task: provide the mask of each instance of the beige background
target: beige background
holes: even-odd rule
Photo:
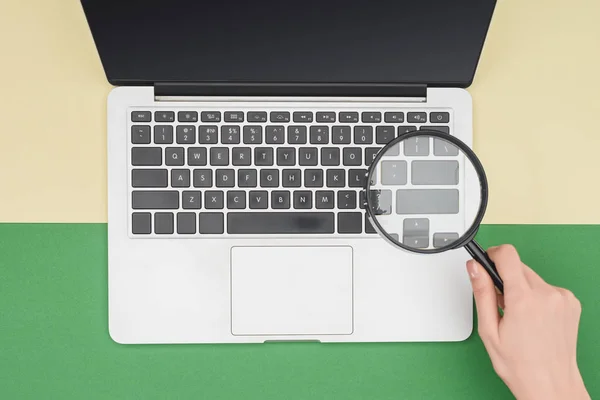
[[[489,175],[491,196],[485,223],[600,223],[600,0],[499,0],[474,83],[469,90],[474,98],[475,148]],[[111,88],[107,82],[78,0],[0,0],[0,222],[106,222],[106,97]]]

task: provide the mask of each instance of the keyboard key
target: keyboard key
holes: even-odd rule
[[[358,122],[359,117],[358,112],[340,112],[339,115],[339,121],[343,123],[349,123]]]
[[[181,213],[177,213],[177,234],[196,234],[196,213],[190,212],[183,212]]]
[[[430,142],[429,137],[413,137],[403,141],[404,147],[404,156],[425,156],[429,155],[429,150],[430,152],[429,146]]]
[[[323,187],[324,182],[323,170],[319,169],[306,169],[304,172],[304,187]]]
[[[301,187],[301,171],[298,169],[287,169],[282,171],[282,187]]]
[[[362,233],[362,224],[363,214],[360,212],[338,212],[338,233],[343,234]]]
[[[450,116],[448,112],[431,112],[430,115],[430,121],[433,123],[448,123],[450,118]]]
[[[268,209],[268,197],[269,195],[267,191],[249,191],[249,209]],[[275,191],[271,193],[276,193]]]
[[[327,171],[326,183],[327,187],[344,187],[345,185],[345,170],[341,169],[331,169]]]
[[[217,144],[218,142],[217,126],[201,126],[198,128],[199,134],[199,143],[204,144]]]
[[[290,191],[272,191],[271,194],[271,208],[276,209],[290,209]]]
[[[405,190],[396,190],[396,212],[399,214],[456,214],[459,210],[459,191],[456,189],[409,189]]]
[[[321,165],[326,166],[340,166],[340,149],[336,147],[332,148],[321,148]]]
[[[434,138],[434,156],[457,156],[459,152],[458,148],[452,144],[445,140]]]
[[[184,187],[190,187],[190,171],[186,169],[185,170],[177,169],[171,169],[171,187],[177,188]]]
[[[369,148],[365,148],[365,165],[370,166],[377,155],[381,148],[367,147]],[[386,153],[386,154],[391,155],[393,155],[387,152]]]
[[[296,153],[295,148],[277,148],[277,166],[291,166],[295,165],[296,161],[295,157]]]
[[[175,209],[179,208],[179,191],[132,191],[132,209]]]
[[[248,125],[243,127],[243,140],[244,144],[262,144],[262,126],[252,126]]]
[[[257,187],[257,170],[253,169],[239,169],[238,172],[238,187]]]
[[[373,128],[370,126],[355,126],[354,131],[354,144],[373,144]]]
[[[194,169],[193,172],[193,187],[212,187],[212,170],[208,169]]]
[[[384,145],[387,144],[395,138],[395,130],[393,126],[378,126],[376,129],[376,143]]]
[[[334,191],[315,191],[315,201],[317,209],[334,209]]]
[[[132,234],[151,234],[151,214],[145,212],[139,213],[141,212],[136,212],[132,214]]]
[[[409,132],[416,131],[418,127],[414,126],[398,126],[398,136]]]
[[[334,212],[231,212],[228,215],[227,228],[228,234],[329,234],[334,233]]]
[[[198,120],[198,113],[195,111],[179,111],[177,114],[178,121],[181,122],[197,122]]]
[[[449,161],[413,161],[411,164],[411,181],[413,185],[456,185],[459,181],[459,165],[457,161],[447,160]]]
[[[150,126],[146,125],[135,125],[131,127],[131,140],[132,144],[150,144],[151,140],[150,130]]]
[[[381,183],[384,185],[407,185],[407,162],[402,160],[398,161],[381,161]]]
[[[420,127],[420,130],[425,130],[423,129],[430,130],[434,130],[445,133],[446,134],[450,134],[450,128],[447,126],[428,126],[424,125]]]
[[[351,169],[349,170],[348,171],[348,186],[351,187],[356,188],[360,188],[364,187],[366,180],[367,169]]]
[[[267,126],[265,135],[266,139],[265,139],[267,144],[281,144],[285,143],[285,139],[284,128],[283,126]]]
[[[199,220],[199,234],[224,234],[224,214],[219,212],[215,213],[200,213]]]
[[[258,147],[254,149],[254,164],[257,166],[273,166],[273,148],[258,148]]]
[[[206,148],[202,147],[189,147],[188,150],[188,165],[193,166],[203,166],[207,165],[207,152]]]
[[[167,147],[165,150],[165,164],[168,166],[183,166],[185,161],[184,156],[184,148]]]
[[[154,144],[169,144],[173,143],[173,126],[169,125],[154,125]]]
[[[132,187],[137,188],[166,188],[168,184],[168,174],[166,169],[132,169]]]
[[[131,149],[131,162],[133,166],[162,166],[162,149],[157,147],[148,148],[144,147],[135,147]]]
[[[260,187],[279,187],[279,170],[273,169],[264,169],[260,171]]]
[[[267,114],[266,112],[262,112],[258,111],[260,112],[248,112],[247,114],[247,118],[248,122],[267,122]]]
[[[319,123],[332,123],[336,121],[336,113],[334,112],[317,112],[316,115],[316,122]]]
[[[365,123],[377,123],[381,122],[381,113],[379,112],[362,112],[361,117],[362,122]]]
[[[364,220],[365,222],[365,232],[368,234],[373,234],[377,233],[375,229],[369,220],[368,216],[365,214]],[[398,240],[398,237],[395,237],[396,240]],[[393,233],[392,235],[394,235]]]
[[[375,206],[379,207],[374,211],[375,215],[390,215],[392,212],[392,190],[373,190],[371,193],[371,197],[373,201],[373,207]]]
[[[227,194],[227,209],[246,209],[246,191],[228,191]]]
[[[403,123],[404,121],[404,113],[402,112],[386,112],[384,115],[384,119],[386,123]]]
[[[351,130],[350,126],[333,126],[332,129],[332,144],[351,144]]]
[[[306,126],[288,126],[288,144],[307,144],[307,130]]]
[[[192,125],[181,125],[176,127],[176,142],[179,144],[192,144],[196,143],[196,127]]]
[[[403,234],[410,236],[418,236],[420,235],[425,236],[429,236],[429,229],[430,223],[429,219],[425,218],[406,218],[403,222]]]
[[[221,113],[218,111],[203,111],[205,112],[201,112],[201,121],[204,122],[220,122],[221,120]]]
[[[348,166],[358,166],[362,165],[362,152],[361,148],[348,148],[348,147],[343,149],[343,165]]]
[[[299,149],[299,166],[316,166],[317,164],[318,151],[317,148],[309,148],[305,147]]]
[[[134,122],[151,122],[152,116],[151,118],[151,113],[148,111],[134,111],[132,112],[131,113],[131,120]]]
[[[270,121],[273,122],[277,122],[281,123],[286,122],[290,122],[290,113],[288,112],[281,112],[273,111],[271,112],[270,113]]]
[[[294,191],[293,196],[293,205],[295,209],[312,209],[312,192],[308,191]]]
[[[224,209],[224,195],[223,191],[205,191],[205,199],[204,203],[206,209]]]
[[[425,248],[429,247],[429,237],[427,236],[415,236],[403,235],[403,241],[402,239],[403,244],[413,248]]]
[[[240,111],[228,111],[224,113],[224,121],[227,122],[244,122],[244,112]]]
[[[357,205],[357,198],[356,191],[350,190],[351,191],[341,190],[337,194],[337,203],[339,209],[356,209]]]
[[[433,238],[433,247],[438,248],[446,246],[457,240],[458,240],[459,236],[458,233],[434,233]]]
[[[235,166],[247,166],[251,165],[251,149],[246,147],[237,147],[232,149],[232,164]]]
[[[305,123],[312,122],[313,120],[313,113],[311,112],[294,112],[293,115],[293,121],[296,123]]]
[[[156,122],[174,122],[175,118],[175,116],[174,112],[170,111],[156,111],[154,114],[154,118]]]
[[[202,204],[201,191],[182,191],[182,209],[200,209]]]
[[[234,187],[235,183],[235,171],[232,169],[216,169],[215,175],[216,187]]]
[[[221,128],[221,144],[240,144],[240,126],[234,125],[222,125]]]
[[[329,128],[326,126],[310,126],[310,144],[329,144]]]
[[[174,234],[174,218],[173,213],[158,212],[154,214],[154,232],[157,234]]]
[[[228,148],[219,147],[215,147],[210,149],[210,165],[215,166],[225,166],[229,165],[229,152]]]
[[[426,123],[427,121],[427,113],[423,112],[411,112],[407,113],[407,122],[412,123]]]

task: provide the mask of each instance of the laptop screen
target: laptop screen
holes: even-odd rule
[[[163,1],[149,0],[81,0],[109,82],[119,85],[152,84],[156,82],[204,82],[211,81],[349,83],[423,83],[433,86],[468,86],[472,81],[496,0],[404,0],[372,1],[304,0],[300,1],[176,0]]]

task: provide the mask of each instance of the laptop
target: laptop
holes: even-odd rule
[[[468,338],[473,328],[472,295],[465,268],[466,252],[459,250],[433,255],[414,255],[396,249],[380,238],[365,219],[362,194],[366,170],[380,148],[395,137],[411,130],[436,129],[472,144],[472,100],[466,89],[472,81],[496,1],[492,0],[448,1],[441,0],[364,2],[334,1],[270,2],[221,1],[217,2],[81,0],[108,81],[115,86],[108,99],[108,283],[109,333],[115,342],[127,344],[174,343],[238,343],[280,341],[361,342],[458,341]],[[426,223],[416,231],[426,247],[436,246]],[[427,146],[427,157],[436,157]]]

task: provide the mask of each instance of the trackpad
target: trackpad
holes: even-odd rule
[[[231,275],[232,331],[233,335],[305,335],[328,334],[351,334],[353,329],[353,317],[352,280],[353,256],[351,247],[233,247],[231,253]]]

